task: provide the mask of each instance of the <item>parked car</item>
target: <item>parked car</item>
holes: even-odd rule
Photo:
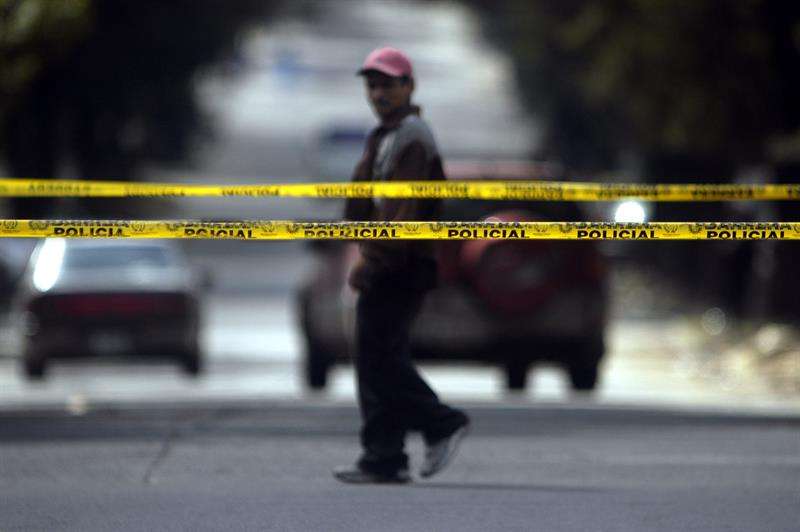
[[[136,355],[164,357],[176,360],[187,374],[195,376],[201,372],[203,359],[199,345],[202,279],[191,270],[178,247],[161,241],[75,240],[54,238],[40,241],[32,255],[15,299],[14,307],[23,340],[22,367],[26,376],[32,379],[41,379],[52,359],[96,355]]]
[[[595,242],[478,240],[437,242],[440,283],[428,296],[411,332],[412,357],[421,360],[457,360],[485,362],[505,368],[508,389],[525,388],[528,369],[534,362],[549,361],[562,365],[568,373],[572,387],[577,390],[593,390],[598,382],[599,365],[604,355],[607,311],[607,265]],[[298,322],[305,340],[304,375],[310,388],[324,388],[331,365],[351,360],[354,294],[346,284],[347,274],[358,255],[357,243],[318,241],[312,244],[318,265],[297,294]],[[453,221],[492,220],[501,221],[579,221],[585,218],[577,204],[565,202],[447,200],[443,203],[443,219]],[[494,165],[491,172],[471,172],[463,176],[451,174],[451,178],[506,179],[502,166]]]

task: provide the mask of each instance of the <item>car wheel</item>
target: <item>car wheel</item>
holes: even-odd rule
[[[311,389],[320,390],[326,388],[328,375],[331,364],[329,358],[317,348],[315,347],[313,342],[309,339],[307,342],[307,349],[305,361],[305,373],[306,383]]]
[[[203,358],[199,350],[191,350],[179,356],[181,367],[185,374],[186,374],[192,377],[198,377],[203,371]]]
[[[578,391],[591,391],[595,389],[598,381],[598,365],[586,367],[580,366],[572,366],[568,368],[569,377],[573,390]]]
[[[529,365],[527,362],[517,361],[511,361],[506,364],[506,385],[508,390],[523,390],[526,388]]]
[[[328,373],[332,365],[332,358],[314,337],[311,319],[311,290],[307,287],[300,292],[298,299],[298,318],[305,340],[305,351],[303,371],[306,386],[313,390],[323,390],[327,384]]]
[[[605,350],[605,345],[602,336],[598,336],[584,342],[574,357],[567,365],[567,370],[573,390],[578,391],[591,391],[595,389],[598,383],[599,377],[599,365]]]
[[[23,363],[23,368],[25,376],[30,380],[42,380],[46,374],[47,364],[46,358],[41,357],[25,356]]]

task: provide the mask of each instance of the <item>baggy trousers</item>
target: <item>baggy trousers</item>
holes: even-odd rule
[[[379,472],[408,467],[408,458],[404,451],[405,438],[407,431],[420,431],[427,442],[433,442],[448,435],[465,422],[466,414],[442,403],[418,373],[411,360],[409,348],[409,335],[411,326],[420,308],[427,290],[418,288],[400,276],[392,276],[381,280],[359,294],[356,311],[356,365],[359,403],[362,417],[361,443],[364,451],[358,463],[362,468]]]

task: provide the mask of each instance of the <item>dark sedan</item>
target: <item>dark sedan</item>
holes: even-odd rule
[[[200,374],[202,367],[202,357],[199,345],[201,284],[178,248],[163,241],[131,241],[47,239],[40,242],[34,251],[15,300],[15,307],[23,340],[22,368],[29,378],[42,378],[51,359],[95,355],[143,355],[175,359],[189,376]]]

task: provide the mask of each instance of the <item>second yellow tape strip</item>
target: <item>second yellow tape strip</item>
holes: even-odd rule
[[[800,222],[780,223],[723,223],[666,222],[662,223],[543,222],[353,222],[327,223],[283,221],[256,221],[210,222],[172,220],[0,220],[0,237],[130,238],[203,239],[278,240],[330,239],[341,240],[465,240],[488,239],[517,240],[800,240]]]

